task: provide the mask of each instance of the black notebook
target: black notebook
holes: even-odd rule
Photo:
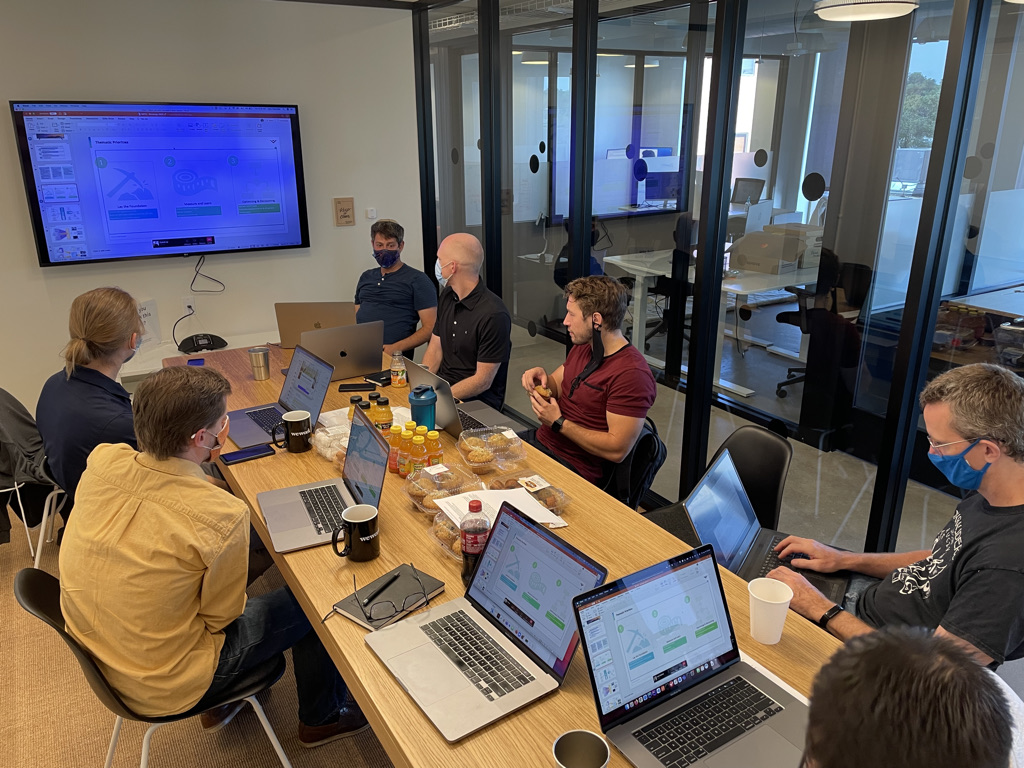
[[[358,602],[355,593],[349,595],[334,605],[334,610],[370,630],[376,630],[394,623],[426,602],[422,594],[424,590],[430,599],[444,591],[444,583],[417,568],[418,582],[411,566],[403,563],[399,567],[364,586],[359,586],[358,591],[360,601],[372,595],[378,587],[385,583],[397,572],[398,577],[373,599],[373,604],[365,606],[365,615]],[[381,619],[368,619],[366,614],[371,614],[374,604],[385,603],[389,601],[393,603],[397,611],[394,615],[387,616]]]

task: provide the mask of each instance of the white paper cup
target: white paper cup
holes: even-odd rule
[[[560,768],[605,768],[608,764],[610,757],[610,751],[606,741],[599,735],[593,732],[585,730],[572,730],[562,734],[553,742],[553,754],[556,765]]]
[[[788,612],[789,605],[793,597],[792,589],[786,584],[778,580],[767,578],[757,578],[748,583],[748,589],[750,600],[750,629],[753,639],[763,644],[775,644],[780,641]]]

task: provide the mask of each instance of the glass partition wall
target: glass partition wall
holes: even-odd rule
[[[795,455],[786,486],[780,527],[850,548],[894,546],[868,518],[903,513],[900,534],[910,547],[926,544],[954,507],[912,434],[892,427],[912,409],[920,364],[931,374],[970,359],[994,359],[1024,369],[1024,322],[1013,322],[1024,310],[1013,286],[1023,281],[1012,234],[1024,219],[1015,190],[1024,185],[1016,58],[1019,17],[1005,1],[993,4],[967,158],[955,191],[934,201],[926,193],[935,171],[953,160],[948,143],[933,147],[934,137],[956,131],[960,53],[977,45],[964,21],[978,6],[965,0],[923,0],[903,18],[842,23],[819,19],[812,0],[769,0],[747,4],[743,19],[732,2],[648,3],[630,0],[503,0],[492,8],[491,30],[481,30],[475,1],[430,8],[430,19],[431,103],[421,105],[435,127],[434,152],[420,154],[435,166],[438,235],[488,227],[488,210],[494,211],[500,254],[487,260],[515,320],[507,406],[532,417],[527,398],[515,384],[522,370],[537,364],[553,370],[565,357],[563,285],[575,276],[606,273],[624,280],[632,297],[624,328],[660,380],[652,415],[670,451],[648,504],[684,497],[700,473],[679,458],[698,445],[709,457],[732,431],[745,423],[758,423],[790,437]],[[921,360],[908,359],[900,341],[927,303],[911,286],[928,285],[927,237],[934,221],[947,221],[951,246],[942,264],[941,307]],[[691,387],[704,420],[683,418],[689,382],[713,381],[713,388]],[[479,61],[479,39],[495,44],[489,71]],[[894,455],[917,451],[907,481]],[[481,164],[496,164],[494,189],[481,185]],[[481,84],[497,93],[496,108],[480,101]],[[495,130],[495,158],[477,141]],[[729,135],[708,136],[727,113]],[[591,202],[576,218],[569,215],[579,198]],[[592,99],[594,119],[581,120],[586,101]],[[573,256],[574,241],[584,247],[584,258]],[[596,47],[586,43],[596,27]]]

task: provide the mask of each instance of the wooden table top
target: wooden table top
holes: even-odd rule
[[[395,766],[426,766],[545,765],[551,763],[551,744],[562,731],[579,728],[600,732],[593,695],[582,652],[577,653],[560,690],[453,745],[449,745],[364,642],[365,629],[336,613],[321,623],[335,602],[351,593],[353,572],[362,586],[406,561],[445,582],[447,590],[432,602],[438,603],[463,595],[459,563],[445,554],[429,534],[431,518],[418,513],[407,498],[396,475],[387,475],[380,505],[381,556],[371,562],[355,563],[336,557],[326,545],[274,557],[285,579],[306,612]],[[556,533],[607,567],[609,581],[688,550],[687,545],[536,450],[528,446],[528,465],[572,498],[563,516],[569,525]],[[791,611],[781,643],[764,647],[749,637],[747,584],[724,569],[722,575],[735,631],[742,650],[804,694],[808,694],[814,675],[840,642]],[[255,497],[260,492],[337,476],[334,465],[312,450],[302,454],[279,452],[275,456],[222,468],[234,492],[249,503],[254,527],[266,543],[270,541]],[[282,371],[292,352],[271,346],[270,380],[254,382],[245,348],[204,353],[205,365],[223,372],[233,384],[228,409],[276,401],[283,382]],[[347,406],[350,393],[337,393],[337,383],[330,388],[324,411]],[[407,389],[381,388],[394,405],[407,405]],[[441,432],[448,463],[458,454],[451,436]],[[613,748],[610,766],[629,766],[628,762]],[[186,363],[186,356],[165,359],[164,367]]]

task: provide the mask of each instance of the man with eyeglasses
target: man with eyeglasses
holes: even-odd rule
[[[369,725],[357,706],[346,703],[347,687],[298,603],[286,587],[247,600],[246,586],[250,523],[248,504],[208,482],[201,465],[225,444],[228,427],[226,400],[231,386],[221,374],[209,368],[181,366],[159,370],[140,384],[131,405],[140,452],[125,444],[101,444],[91,453],[76,496],[76,514],[70,518],[60,553],[61,609],[69,632],[88,651],[125,703],[138,714],[159,717],[188,711],[284,649],[292,648],[299,712],[298,741],[309,748],[365,730]],[[202,712],[201,725],[210,733],[224,727],[244,704],[238,702]]]
[[[789,536],[776,547],[780,558],[804,557],[790,562],[794,570],[779,566],[768,575],[793,587],[792,609],[844,640],[886,625],[924,626],[957,643],[979,663],[994,668],[1005,661],[1024,657],[1024,402],[1024,380],[1002,366],[982,363],[964,366],[942,374],[927,385],[920,396],[930,449],[929,458],[953,484],[971,493],[959,503],[952,518],[935,538],[932,550],[903,553],[855,553],[840,551],[812,540]],[[798,573],[801,568],[825,573],[846,570],[855,574],[842,606],[831,603]]]
[[[531,441],[592,483],[600,483],[611,469],[628,455],[642,430],[646,415],[656,398],[656,384],[645,358],[625,337],[620,329],[629,294],[618,280],[604,275],[575,279],[565,287],[567,313],[563,323],[573,344],[564,364],[549,375],[541,366],[527,370],[522,377],[522,385],[530,396],[532,409],[542,425]]]

